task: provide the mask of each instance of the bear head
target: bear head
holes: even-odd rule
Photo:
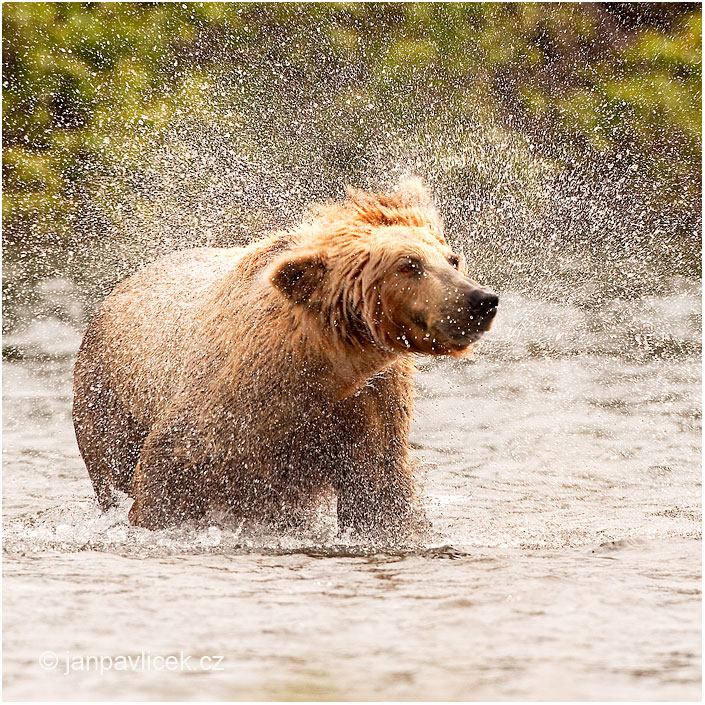
[[[269,280],[293,306],[303,308],[314,318],[333,344],[380,348],[390,352],[464,356],[491,326],[498,307],[498,296],[469,278],[461,255],[453,251],[444,238],[441,221],[426,189],[418,182],[407,182],[392,194],[375,194],[349,189],[346,202],[322,205],[313,211],[309,220],[291,233],[289,246],[273,262],[268,272]]]

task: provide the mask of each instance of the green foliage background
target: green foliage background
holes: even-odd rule
[[[684,223],[694,223],[699,216],[701,169],[701,9],[698,3],[537,3],[4,3],[3,8],[3,225],[6,239],[65,235],[90,199],[96,176],[124,163],[124,146],[136,135],[166,130],[174,113],[207,100],[208,77],[227,75],[236,87],[240,111],[259,102],[276,111],[277,105],[318,104],[330,119],[335,138],[326,159],[352,164],[373,118],[381,129],[398,125],[490,120],[529,136],[549,156],[560,144],[562,159],[567,153],[601,159],[627,153],[641,159],[661,186],[665,205],[684,211]]]

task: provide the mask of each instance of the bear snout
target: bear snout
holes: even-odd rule
[[[491,327],[498,308],[499,298],[495,292],[476,286],[468,286],[457,291],[457,296],[449,301],[449,306],[442,311],[441,320],[433,327],[447,338],[454,348],[462,349],[481,338]]]
[[[499,302],[499,296],[493,291],[480,288],[474,288],[467,293],[465,298],[466,308],[473,323],[479,330],[488,330],[492,320],[496,315]]]

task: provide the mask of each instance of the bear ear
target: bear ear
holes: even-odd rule
[[[426,206],[433,206],[433,201],[431,192],[427,185],[419,178],[415,176],[405,176],[400,181],[396,191],[399,197],[402,201],[406,200],[413,203],[417,203]]]
[[[322,281],[327,270],[324,258],[319,254],[308,254],[291,254],[281,257],[273,266],[270,280],[275,287],[296,304],[306,304],[316,289]]]

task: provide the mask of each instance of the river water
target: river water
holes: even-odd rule
[[[4,488],[4,694],[6,699],[99,699],[606,700],[698,700],[701,690],[700,290],[696,281],[680,277],[656,294],[586,306],[504,291],[497,321],[475,361],[421,360],[413,447],[425,473],[425,494],[435,533],[421,545],[391,551],[337,538],[330,507],[322,507],[319,523],[304,535],[283,537],[252,527],[217,526],[150,532],[128,526],[127,505],[101,516],[77,450],[70,418],[72,361],[80,339],[82,314],[67,279],[44,280],[40,295],[74,313],[28,319],[6,338],[3,377]]]

